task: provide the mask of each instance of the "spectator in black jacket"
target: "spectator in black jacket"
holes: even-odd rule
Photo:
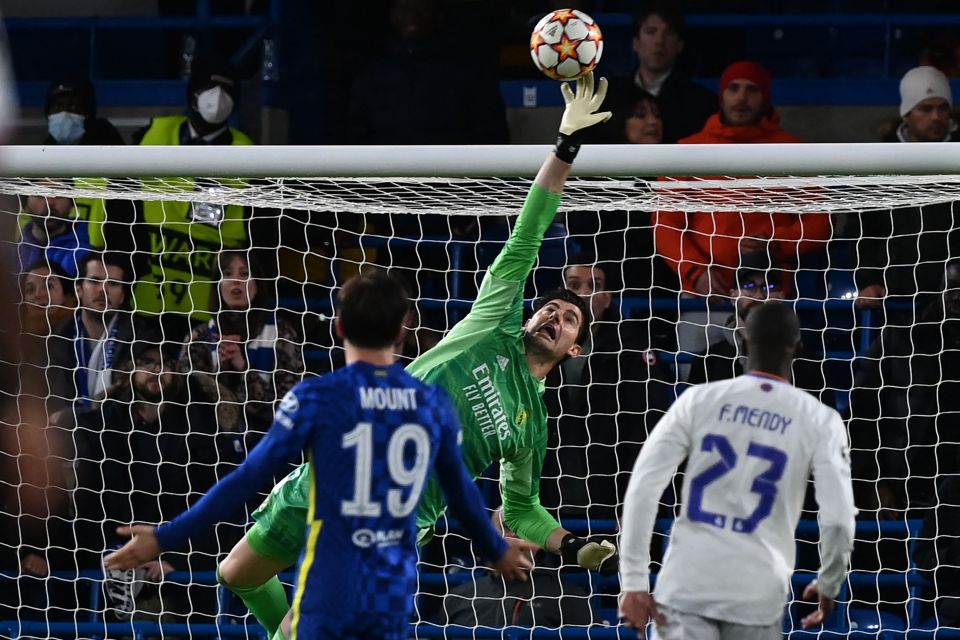
[[[200,388],[174,372],[179,345],[138,340],[133,345],[131,371],[120,376],[98,407],[78,415],[75,432],[77,487],[75,491],[77,559],[80,568],[99,568],[101,552],[124,542],[116,533],[117,526],[133,523],[160,523],[187,509],[226,472],[225,464],[239,462],[230,441],[230,434],[219,435],[214,399],[204,395]],[[166,574],[175,570],[213,570],[220,550],[231,546],[232,540],[219,545],[216,534],[194,545],[191,554],[164,554],[163,558],[141,567],[139,574],[149,582],[161,583]],[[137,595],[118,582],[108,586],[112,606],[122,614]],[[163,609],[177,608],[168,604]]]
[[[960,210],[954,201],[948,201],[915,207],[882,211],[867,211],[860,214],[861,226],[856,253],[859,267],[857,271],[858,305],[869,308],[879,307],[885,297],[918,303],[923,306],[938,293],[946,262],[960,256]],[[900,125],[884,140],[888,142],[952,142],[960,139],[960,130],[951,115],[952,97],[950,83],[943,73],[932,67],[916,67],[905,74],[900,83]]]
[[[566,515],[612,518],[618,512],[634,461],[649,432],[669,405],[672,377],[669,370],[634,326],[634,321],[622,319],[614,307],[609,269],[584,256],[571,258],[564,272],[564,286],[589,300],[594,319],[590,335],[578,357],[566,360],[548,376],[545,399],[549,415],[557,419],[557,428],[550,430],[550,452],[546,457],[541,492],[545,505],[558,508]]]
[[[56,81],[50,88],[47,95],[45,112],[48,124],[48,134],[44,144],[73,145],[122,145],[124,142],[119,132],[107,119],[97,117],[97,105],[94,87],[90,80]]]
[[[757,305],[767,300],[782,300],[789,281],[789,272],[777,263],[771,264],[766,252],[745,253],[736,274],[737,287],[730,291],[736,310],[720,340],[709,345],[705,353],[696,356],[691,366],[688,382],[693,385],[733,378],[743,374],[746,361],[746,343],[742,334],[749,314]],[[826,384],[822,355],[801,345],[793,363],[793,382],[796,387],[809,392],[829,406],[836,406],[833,392]]]
[[[960,260],[947,265],[941,296],[920,310],[917,322],[906,325],[888,325],[860,361],[850,398],[850,430],[854,487],[861,510],[882,509],[886,516],[897,510],[909,509],[911,517],[922,516],[937,503],[935,484],[937,478],[956,472],[960,458],[960,439],[956,435],[956,417],[960,412]]]
[[[663,143],[672,143],[700,131],[709,117],[719,110],[719,102],[715,93],[696,83],[681,69],[678,61],[685,47],[684,34],[685,27],[683,15],[677,9],[674,3],[655,1],[650,3],[636,17],[636,29],[632,47],[638,58],[638,66],[631,77],[611,82],[606,105],[614,111],[614,120],[618,120],[617,114],[633,108],[639,92],[646,92],[656,97],[663,120]]]

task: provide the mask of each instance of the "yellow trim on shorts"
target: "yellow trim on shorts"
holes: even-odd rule
[[[292,636],[290,640],[296,640],[298,636],[298,627],[301,602],[305,589],[305,584],[307,576],[315,558],[316,543],[323,524],[322,520],[314,521],[315,511],[315,486],[313,464],[309,466],[310,480],[310,490],[308,512],[309,532],[306,545],[304,558],[298,571],[297,587],[293,602],[293,617],[291,629]],[[312,455],[308,455],[308,459],[312,460]]]

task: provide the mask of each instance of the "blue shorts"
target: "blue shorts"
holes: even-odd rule
[[[385,640],[407,640],[411,635],[410,616],[385,615],[369,612],[357,612],[334,618],[315,615],[301,615],[296,623],[296,633],[293,637],[299,640],[367,640],[374,638]]]

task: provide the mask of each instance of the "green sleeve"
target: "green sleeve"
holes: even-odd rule
[[[534,184],[528,194],[521,212],[510,237],[483,279],[478,296],[469,313],[457,323],[437,346],[423,354],[408,366],[408,372],[419,378],[428,371],[458,355],[498,327],[519,336],[522,330],[523,300],[524,286],[536,260],[546,229],[552,224],[562,195],[550,192]]]
[[[508,460],[501,460],[500,481],[503,504],[504,520],[507,526],[522,538],[543,547],[551,533],[561,526],[540,504],[539,495],[540,475],[543,455],[537,456],[532,449],[525,449],[520,455]]]
[[[525,282],[533,267],[546,231],[553,221],[561,199],[561,193],[552,193],[534,184],[529,191],[523,207],[512,232],[504,247],[489,269],[490,274],[502,280]]]

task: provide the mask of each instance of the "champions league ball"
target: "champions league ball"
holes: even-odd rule
[[[532,32],[530,43],[531,58],[539,70],[552,79],[563,81],[575,80],[589,73],[595,68],[601,57],[603,49],[602,35],[598,25],[590,16],[578,10],[563,9],[554,11],[540,20]]]

